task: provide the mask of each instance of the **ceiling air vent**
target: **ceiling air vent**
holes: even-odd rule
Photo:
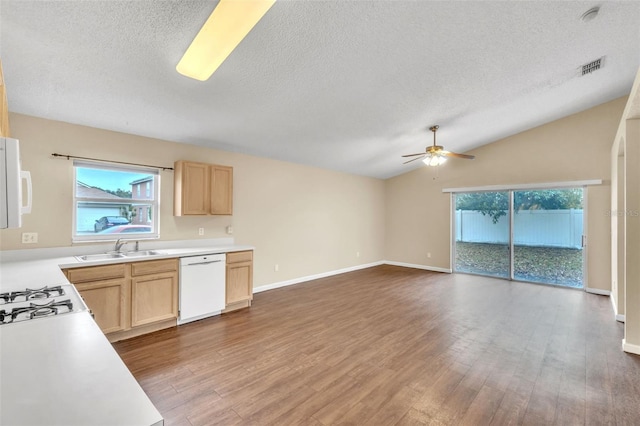
[[[603,66],[603,61],[604,57],[601,57],[589,63],[583,65],[582,68],[582,76],[589,74],[599,69]]]

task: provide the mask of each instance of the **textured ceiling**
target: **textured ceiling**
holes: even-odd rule
[[[414,1],[278,1],[213,76],[206,83],[189,79],[175,72],[177,62],[217,3],[209,1],[0,1],[1,51],[10,111],[94,127],[263,156],[385,179],[420,166],[420,162],[403,165],[400,155],[422,151],[432,141],[428,126],[439,123],[438,142],[449,150],[462,152],[628,94],[640,64],[640,2],[488,1],[456,2]],[[579,66],[604,55],[604,69],[580,78]],[[580,15],[598,3],[601,11],[594,21],[581,22]]]

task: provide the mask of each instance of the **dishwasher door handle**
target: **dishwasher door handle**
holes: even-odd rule
[[[183,266],[189,266],[206,265],[221,262],[223,261],[221,260],[213,260],[215,261],[202,262],[194,263],[190,263]]]

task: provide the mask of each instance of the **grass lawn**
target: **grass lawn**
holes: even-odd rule
[[[572,287],[582,287],[582,249],[516,246],[514,248],[514,274],[516,279],[526,281],[540,282]],[[509,251],[507,245],[497,244],[456,242],[456,271],[489,275],[509,278]]]

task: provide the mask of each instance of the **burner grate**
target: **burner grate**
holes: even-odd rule
[[[56,315],[63,313],[71,312],[73,309],[73,304],[70,299],[55,301],[57,300],[53,300],[44,304],[31,303],[27,306],[17,307],[8,311],[4,310],[0,310],[0,324],[7,324],[20,321],[44,317]]]
[[[58,286],[50,287],[46,286],[39,289],[30,289],[28,288],[22,291],[18,291],[2,293],[0,295],[0,305],[4,305],[14,303],[23,302],[31,300],[45,299],[65,295],[65,292],[62,286]]]

